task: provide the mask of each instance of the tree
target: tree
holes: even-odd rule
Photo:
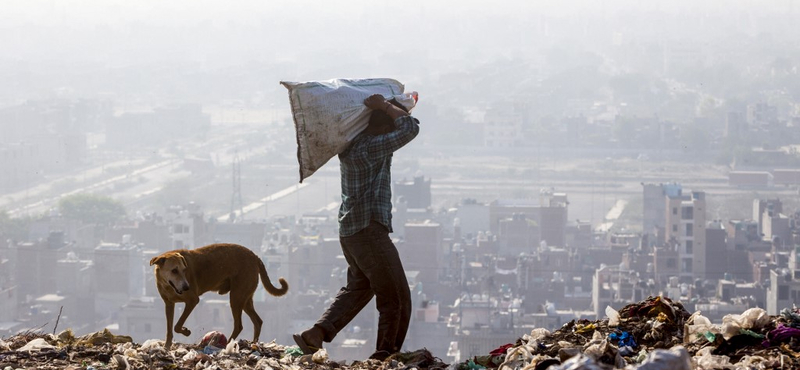
[[[27,239],[29,225],[31,221],[31,217],[17,218],[13,218],[8,215],[7,211],[3,210],[0,210],[0,242],[4,242],[6,239],[23,240]]]
[[[119,202],[108,197],[91,194],[77,194],[62,198],[59,202],[59,208],[62,215],[66,218],[80,221],[89,224],[111,224],[116,221],[121,219],[125,216],[126,212],[123,205]]]

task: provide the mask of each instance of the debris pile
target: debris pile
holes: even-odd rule
[[[761,308],[750,308],[740,315],[726,315],[721,325],[713,324],[699,312],[691,314],[678,302],[659,296],[628,305],[617,311],[610,307],[606,307],[607,318],[595,321],[573,320],[552,333],[544,329],[536,329],[513,344],[504,345],[485,356],[477,356],[455,365],[457,370],[495,369],[500,370],[598,370],[621,369],[631,370],[690,369],[743,369],[800,368],[800,310],[796,308],[783,310],[779,316],[770,316]]]
[[[449,366],[425,349],[396,354],[383,361],[374,360],[356,361],[349,364],[332,361],[324,349],[312,355],[305,355],[295,346],[285,346],[272,342],[229,341],[221,332],[210,332],[197,344],[175,344],[171,350],[165,351],[162,340],[148,340],[140,345],[132,342],[130,337],[112,334],[107,330],[75,338],[70,329],[56,335],[27,332],[0,341],[0,370],[14,370],[23,368],[52,369],[212,369],[327,370],[331,369],[350,370],[478,370],[485,369],[508,370],[601,370],[619,369],[634,370],[745,369],[800,368],[800,308],[785,309],[777,316],[769,316],[762,308],[751,308],[739,315],[726,315],[720,324],[714,324],[700,312],[691,314],[679,303],[664,297],[651,297],[643,301],[630,304],[617,311],[608,306],[604,320],[574,320],[552,332],[539,328],[512,343],[504,345],[483,356],[477,356]]]
[[[220,332],[209,332],[197,345],[173,344],[171,351],[164,350],[164,340],[148,340],[140,345],[133,343],[130,337],[113,335],[107,330],[76,338],[70,329],[56,335],[28,332],[0,341],[0,370],[33,369],[97,370],[102,369],[134,370],[147,369],[182,369],[203,370],[239,369],[286,370],[317,369],[365,370],[369,369],[396,370],[416,369],[427,370],[445,370],[448,366],[425,349],[393,355],[383,361],[374,360],[356,361],[348,365],[330,360],[324,349],[312,355],[304,355],[296,346],[286,347],[276,343],[250,342],[245,340],[229,341]]]

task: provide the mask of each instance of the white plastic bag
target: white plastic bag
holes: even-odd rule
[[[47,343],[44,338],[37,338],[32,340],[27,343],[22,347],[16,350],[19,352],[31,352],[44,350],[51,349],[55,349],[56,347]]]
[[[720,327],[711,323],[711,321],[706,317],[702,315],[700,311],[693,313],[686,322],[684,329],[684,343],[691,343],[703,338],[706,332],[710,332],[714,334],[721,334]]]
[[[724,338],[727,340],[736,335],[740,334],[741,329],[759,329],[769,323],[769,316],[764,309],[758,308],[751,308],[738,315],[731,314],[723,316],[723,321],[721,329]]]
[[[298,151],[298,161],[300,165],[300,182],[311,175],[333,157],[345,150],[353,138],[366,128],[371,112],[362,102],[372,94],[380,94],[389,99],[394,97],[410,111],[416,101],[411,95],[404,94],[404,85],[393,79],[336,79],[327,81],[295,82],[280,81],[288,89],[293,118],[297,135]]]
[[[649,370],[691,370],[692,366],[691,359],[686,349],[680,345],[667,350],[661,349],[657,349],[649,353],[643,362],[637,366],[629,365],[624,369]]]
[[[323,364],[328,361],[329,357],[327,352],[324,348],[315,352],[312,356],[312,361],[317,364]]]
[[[615,327],[619,325],[620,320],[620,316],[618,312],[610,306],[605,307],[605,313],[607,316],[609,320],[608,321],[608,326],[611,327]]]

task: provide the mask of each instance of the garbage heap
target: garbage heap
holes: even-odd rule
[[[238,369],[291,370],[312,369],[316,370],[339,369],[364,370],[368,369],[397,370],[415,369],[443,370],[449,367],[425,349],[396,354],[383,361],[374,360],[356,361],[348,365],[330,360],[324,348],[312,355],[304,355],[297,346],[283,346],[273,342],[228,341],[222,333],[210,332],[197,344],[173,344],[171,351],[164,350],[164,340],[148,340],[140,345],[133,343],[130,337],[114,335],[107,330],[76,338],[69,329],[56,335],[28,332],[0,341],[0,370],[35,369],[97,370],[102,369],[182,369],[203,370]]]
[[[483,356],[477,356],[455,365],[456,370],[496,369],[501,370],[585,370],[632,369],[649,370],[730,369],[800,369],[800,312],[797,308],[785,309],[777,316],[769,316],[762,308],[751,308],[738,315],[726,315],[721,325],[713,324],[699,312],[691,314],[678,302],[659,296],[628,305],[617,311],[610,307],[606,307],[607,318],[595,321],[575,319],[552,332],[540,328]]]
[[[276,370],[327,369],[356,370],[428,370],[580,370],[636,369],[643,370],[735,369],[800,369],[800,312],[797,308],[785,309],[777,316],[770,316],[761,308],[748,309],[740,315],[726,315],[721,325],[713,324],[699,312],[691,314],[679,303],[664,297],[651,297],[643,301],[630,304],[617,311],[607,306],[604,320],[574,320],[552,332],[540,328],[483,356],[477,356],[449,366],[424,349],[396,354],[383,361],[374,360],[356,361],[349,364],[332,361],[324,349],[312,355],[305,355],[295,346],[285,346],[272,342],[228,341],[222,333],[210,332],[197,344],[174,344],[170,350],[165,350],[161,340],[149,340],[139,345],[126,336],[115,335],[105,330],[76,338],[70,329],[56,335],[27,332],[0,341],[0,370],[35,369],[263,369]]]

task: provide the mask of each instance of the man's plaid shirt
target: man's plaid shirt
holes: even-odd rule
[[[391,220],[392,216],[391,189],[391,175],[390,170],[393,152],[402,147],[416,137],[419,131],[419,120],[410,116],[405,116],[395,119],[396,129],[390,133],[376,136],[363,133],[356,137],[350,147],[339,155],[341,175],[342,203],[339,210],[339,234],[343,237],[350,236],[360,231],[369,225],[370,220],[374,220],[384,225],[392,232]]]

